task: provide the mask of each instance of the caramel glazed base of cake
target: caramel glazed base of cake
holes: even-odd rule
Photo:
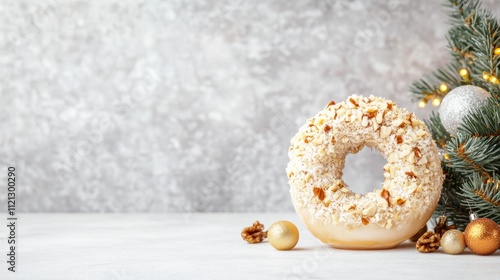
[[[441,168],[438,150],[425,124],[403,108],[399,108],[391,101],[372,96],[366,97],[353,95],[341,103],[330,102],[326,108],[310,119],[306,123],[292,139],[289,154],[290,161],[287,167],[292,200],[297,213],[313,235],[325,243],[338,248],[355,249],[377,249],[392,248],[413,235],[422,228],[431,216],[439,199],[444,178]],[[363,195],[353,193],[341,178],[347,153],[356,153],[365,146],[372,148],[381,153],[388,162],[384,167],[384,181],[382,187]]]

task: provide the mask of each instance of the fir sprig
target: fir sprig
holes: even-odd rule
[[[451,139],[451,135],[447,132],[442,123],[438,114],[432,111],[429,120],[425,120],[425,122],[430,131],[433,138],[441,149],[446,147],[446,143]]]
[[[491,179],[484,183],[484,179],[479,173],[474,173],[462,186],[460,196],[463,198],[461,203],[463,207],[471,207],[472,210],[477,213],[479,217],[489,218],[495,221],[500,221],[500,190],[499,192],[500,184],[500,176],[493,174]]]
[[[465,117],[462,122],[458,129],[462,135],[468,135],[474,137],[500,137],[500,112],[499,107],[500,105],[497,99],[493,98],[490,98],[489,103],[485,106]]]
[[[429,100],[436,97],[443,98],[446,93],[439,91],[439,87],[445,80],[448,87],[454,88],[463,84],[460,76],[458,73],[458,69],[460,69],[460,64],[456,62],[452,62],[447,66],[443,68],[440,68],[433,72],[425,76],[420,80],[412,84],[410,90],[413,95],[413,101],[424,100],[427,102]]]
[[[449,158],[446,164],[464,175],[471,175],[475,172],[478,172],[487,177],[492,173],[500,169],[500,137],[471,137],[468,135],[459,134],[449,141],[446,147],[446,151]]]
[[[459,229],[463,230],[468,222],[468,210],[462,206],[462,197],[456,194],[461,193],[461,183],[464,178],[461,174],[457,173],[451,168],[448,167],[443,164],[443,171],[445,175],[445,179],[443,185],[442,193],[437,207],[435,211],[434,216],[436,218],[441,215],[445,215],[452,221],[456,224]]]
[[[480,0],[449,0],[448,4],[451,27],[446,38],[451,52],[452,61],[445,67],[437,70],[417,81],[411,87],[412,97],[424,105],[431,99],[442,99],[449,90],[464,85],[473,85],[481,87],[491,94],[488,104],[468,114],[459,126],[457,135],[450,135],[443,126],[437,113],[432,113],[429,119],[426,123],[439,147],[444,149],[442,166],[445,176],[442,193],[435,215],[446,214],[462,230],[468,222],[469,205],[481,217],[489,218],[500,224],[500,81],[500,25],[490,11],[482,8]],[[431,102],[436,106],[440,102]]]

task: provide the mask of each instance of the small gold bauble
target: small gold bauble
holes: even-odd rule
[[[425,226],[423,227],[414,235],[410,238],[410,241],[415,242],[417,242],[420,237],[425,233],[426,233],[428,228],[427,229],[427,225],[423,225]]]
[[[440,243],[441,246],[446,253],[455,255],[463,252],[466,246],[465,239],[463,233],[460,231],[455,229],[451,229],[446,231],[441,238]]]
[[[272,224],[267,233],[267,237],[269,242],[275,249],[280,250],[289,250],[294,248],[298,241],[299,237],[299,233],[297,227],[292,223],[288,221],[279,221],[273,224]]]
[[[480,218],[470,222],[467,226],[464,233],[467,246],[474,253],[480,255],[488,255],[494,253],[500,246],[500,229],[498,225],[493,221],[489,219],[485,218]]]

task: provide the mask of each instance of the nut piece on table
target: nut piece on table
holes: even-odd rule
[[[416,247],[418,251],[424,253],[433,252],[439,249],[440,243],[440,235],[433,232],[433,231],[429,231],[425,233],[417,240]]]
[[[252,244],[262,242],[267,236],[267,231],[263,231],[265,226],[258,221],[255,221],[252,226],[244,228],[241,233],[241,235],[242,239]]]

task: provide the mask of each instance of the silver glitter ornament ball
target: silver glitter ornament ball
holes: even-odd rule
[[[456,134],[459,126],[462,122],[464,117],[468,115],[473,110],[481,107],[485,105],[490,95],[487,91],[482,88],[475,86],[467,85],[458,87],[450,91],[443,99],[440,106],[439,111],[438,110],[444,128],[451,134]]]

